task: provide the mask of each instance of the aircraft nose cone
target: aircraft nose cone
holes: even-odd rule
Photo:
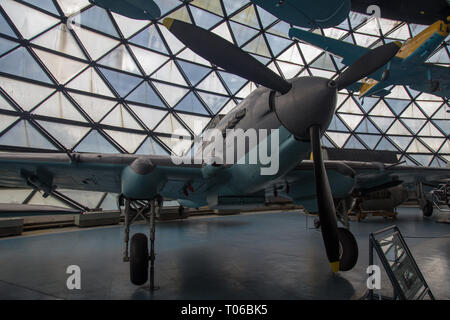
[[[322,134],[327,130],[332,120],[337,102],[337,84],[333,81],[328,79],[317,77],[305,77],[295,79],[292,83],[292,88],[289,93],[275,98],[275,111],[282,125],[292,133],[296,137],[303,140],[309,140],[309,128],[314,125],[320,126]]]

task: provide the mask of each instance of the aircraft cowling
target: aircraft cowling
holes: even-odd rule
[[[274,107],[277,116],[282,125],[298,139],[306,141],[310,139],[309,128],[314,125],[320,126],[322,135],[328,129],[333,117],[337,102],[337,89],[334,82],[324,78],[316,77],[303,77],[291,80],[292,86],[291,91],[283,95],[277,94],[274,100]]]
[[[162,172],[148,158],[142,157],[134,160],[132,164],[124,168],[122,172],[122,194],[127,198],[135,200],[144,200],[153,199],[159,192],[164,185],[165,181],[165,178]]]

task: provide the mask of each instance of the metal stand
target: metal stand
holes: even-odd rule
[[[393,226],[381,230],[371,234],[369,238],[369,264],[371,267],[374,263],[374,249],[377,254],[389,278],[394,290],[392,297],[384,296],[379,296],[383,300],[422,300],[427,294],[431,300],[435,299],[429,287],[413,257],[398,227]],[[373,290],[369,289],[362,299],[374,300],[374,294]]]

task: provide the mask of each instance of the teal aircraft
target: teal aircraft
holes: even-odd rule
[[[389,95],[390,91],[385,88],[395,85],[406,85],[415,90],[430,93],[445,98],[450,98],[450,71],[448,67],[440,66],[425,62],[440,46],[449,34],[450,30],[449,23],[450,17],[445,21],[439,20],[402,45],[400,42],[396,42],[400,48],[397,54],[385,65],[370,75],[360,83],[354,84],[347,88],[351,91],[359,91],[361,98],[372,95],[383,96]],[[292,27],[289,32],[289,36],[293,39],[305,42],[322,49],[332,54],[343,58],[342,63],[347,66],[350,65],[359,58],[371,50],[370,49],[355,45],[342,41]]]
[[[350,10],[360,13],[374,15],[385,18],[409,22],[410,23],[423,24],[428,25],[440,19],[444,19],[450,15],[450,0],[430,0],[426,1],[420,0],[333,0],[250,0],[255,4],[263,8],[278,18],[295,26],[306,28],[327,28],[336,26],[343,22],[349,15]]]
[[[386,44],[366,53],[356,61],[335,80],[316,77],[302,77],[289,80],[283,79],[250,55],[217,35],[193,25],[184,22],[166,18],[163,23],[172,33],[194,51],[217,66],[255,82],[261,85],[229,113],[213,121],[211,126],[226,136],[230,129],[278,131],[279,170],[270,175],[262,175],[260,170],[267,166],[260,161],[255,164],[222,164],[218,161],[186,163],[177,157],[167,156],[157,156],[66,153],[59,154],[23,153],[0,153],[0,186],[12,188],[30,187],[43,192],[46,196],[54,194],[59,188],[66,189],[108,192],[119,194],[118,205],[125,205],[125,240],[124,261],[130,261],[130,279],[136,286],[147,282],[150,259],[150,288],[154,290],[154,267],[155,217],[162,204],[162,199],[176,199],[184,206],[193,207],[208,206],[212,209],[255,207],[264,205],[267,195],[283,194],[312,212],[318,212],[325,250],[333,272],[351,270],[357,262],[358,246],[351,232],[338,226],[335,204],[356,192],[362,193],[408,183],[426,182],[433,183],[450,176],[450,170],[442,168],[421,168],[402,165],[386,165],[374,163],[335,161],[324,161],[321,152],[321,137],[330,125],[337,102],[338,91],[371,74],[392,59],[400,48],[395,44]],[[144,217],[150,224],[150,255],[147,238],[142,232],[134,235],[129,246],[130,225],[140,216]],[[247,158],[254,146],[244,139],[244,153]],[[262,148],[268,141],[267,136],[257,138],[256,146]],[[302,161],[312,155],[312,160]]]

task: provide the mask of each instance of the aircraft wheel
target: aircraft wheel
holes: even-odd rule
[[[381,79],[383,81],[385,81],[389,78],[390,74],[390,70],[384,70],[382,74]]]
[[[431,201],[427,201],[425,205],[422,210],[424,218],[425,217],[431,217],[433,213],[433,203],[432,205]]]
[[[148,244],[148,240],[145,234],[139,233],[133,236],[131,240],[130,251],[130,279],[133,284],[138,285],[142,285],[146,283],[148,279],[148,267],[149,261]]]
[[[341,251],[340,266],[340,271],[348,271],[352,269],[356,265],[358,258],[358,246],[356,241],[352,233],[348,229],[339,227],[338,229],[338,233]]]

